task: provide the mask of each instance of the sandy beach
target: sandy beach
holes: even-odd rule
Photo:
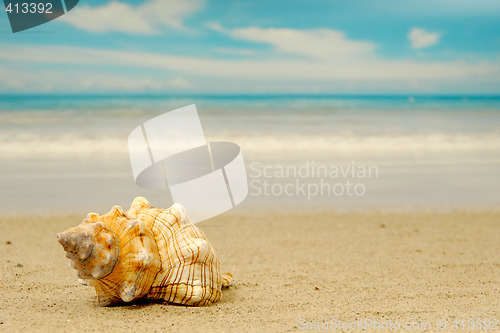
[[[500,332],[500,1],[339,1],[89,0],[22,1],[4,0],[6,12],[0,16],[0,297],[0,333],[294,332],[307,331],[352,332]],[[102,215],[121,205],[129,220],[116,212],[105,218],[90,215],[91,224],[65,234],[92,213]],[[221,272],[210,248],[193,227],[172,224],[187,222],[186,215],[203,231],[221,263]],[[220,285],[224,284],[221,300],[199,308],[150,299],[164,298],[186,304],[205,304],[219,299]],[[158,215],[139,197],[145,197],[152,207],[167,209],[177,202],[184,207]],[[83,286],[65,253],[75,261],[81,277],[101,279]]]
[[[0,217],[0,257],[1,263],[0,332],[140,332],[186,331],[195,332],[226,331],[296,331],[321,325],[325,329],[341,331],[334,326],[358,322],[373,323],[363,328],[368,331],[376,330],[375,325],[420,325],[418,331],[470,331],[471,319],[476,320],[474,328],[489,321],[499,329],[500,309],[500,212],[478,211],[382,213],[378,212],[342,213],[326,211],[302,213],[284,212],[245,214],[230,213],[198,224],[214,247],[221,260],[223,271],[234,273],[234,284],[225,291],[219,303],[199,308],[144,302],[104,308],[94,306],[94,289],[78,284],[75,271],[69,266],[63,250],[56,240],[56,234],[79,223],[84,216],[77,215],[44,217]],[[352,327],[343,331],[356,331]]]

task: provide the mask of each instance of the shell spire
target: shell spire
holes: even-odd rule
[[[129,302],[142,298],[159,299],[174,303],[188,305],[208,305],[221,299],[221,288],[230,284],[233,276],[229,273],[221,274],[218,258],[202,231],[190,222],[183,206],[177,203],[168,209],[153,208],[144,197],[136,197],[126,214],[118,205],[105,215],[90,213],[80,225],[58,235],[58,241],[63,247],[78,273],[78,277],[95,288],[97,296],[97,304],[104,306],[122,301]]]

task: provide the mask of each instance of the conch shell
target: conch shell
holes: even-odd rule
[[[220,264],[212,247],[201,230],[190,222],[182,205],[176,203],[168,209],[153,208],[144,197],[135,198],[129,211],[125,212],[117,205],[104,215],[90,213],[80,225],[57,235],[58,241],[62,245],[83,283],[94,287],[97,295],[97,305],[106,306],[122,301],[129,302],[142,298],[155,299],[162,299],[168,302],[186,305],[208,305],[221,299],[221,288],[230,284],[232,277],[231,273],[220,274]]]

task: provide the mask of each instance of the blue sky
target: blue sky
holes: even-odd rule
[[[160,93],[225,93],[417,94],[500,94],[500,1],[434,0],[407,1],[313,0],[266,1],[186,0],[112,1],[81,0],[77,7],[56,20],[13,35],[5,12],[0,13],[0,93]]]

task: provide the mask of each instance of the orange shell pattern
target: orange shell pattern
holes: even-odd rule
[[[122,301],[129,302],[142,298],[161,299],[172,303],[188,305],[208,305],[221,299],[221,287],[230,284],[233,276],[229,273],[221,274],[219,262],[214,251],[202,231],[190,222],[181,204],[175,204],[168,209],[153,208],[144,197],[136,197],[133,202],[129,211],[125,213],[118,205],[105,215],[91,214],[78,226],[58,235],[58,239],[82,279],[95,288],[97,295],[97,304],[104,306]]]

